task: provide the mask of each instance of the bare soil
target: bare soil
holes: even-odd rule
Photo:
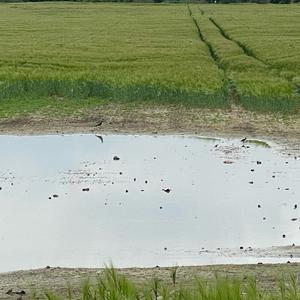
[[[104,104],[94,109],[78,110],[66,115],[60,115],[56,113],[49,112],[30,114],[12,118],[4,119],[0,119],[0,133],[5,134],[45,134],[68,133],[127,133],[168,134],[194,134],[214,136],[239,137],[248,137],[279,141],[283,144],[287,143],[294,144],[297,149],[299,149],[300,137],[300,115],[259,114],[234,107],[229,110],[214,110],[194,108],[176,105],[176,106],[163,105],[159,106],[138,104],[132,105],[117,103],[113,104]],[[102,122],[101,126],[96,125]]]

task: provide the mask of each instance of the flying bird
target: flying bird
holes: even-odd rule
[[[95,135],[96,137],[100,139],[101,143],[103,143],[103,137],[99,135]]]

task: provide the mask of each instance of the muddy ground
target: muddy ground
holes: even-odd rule
[[[246,111],[240,108],[234,107],[229,110],[214,110],[195,108],[190,108],[183,106],[166,106],[168,105],[157,106],[140,104],[134,105],[116,103],[114,104],[104,104],[95,109],[78,110],[66,115],[60,115],[56,113],[39,113],[23,115],[16,117],[5,119],[0,119],[0,133],[5,134],[44,134],[67,133],[140,133],[165,134],[169,133],[184,134],[194,134],[214,136],[236,137],[247,136],[247,137],[279,141],[284,144],[287,143],[294,144],[297,149],[299,149],[300,139],[300,114],[292,115],[262,114]]]
[[[266,115],[248,112],[238,108],[234,108],[229,111],[166,106],[156,107],[137,105],[129,108],[124,104],[108,104],[93,110],[81,110],[64,116],[60,115],[44,114],[25,115],[8,119],[0,119],[0,134],[33,134],[78,133],[112,133],[191,134],[226,137],[242,137],[246,136],[250,138],[264,139],[286,145],[288,149],[299,153],[300,145],[300,115],[293,115],[287,116],[270,114]],[[15,292],[23,290],[27,293],[23,298],[28,298],[35,289],[39,294],[48,289],[54,290],[60,294],[65,293],[69,282],[75,290],[80,289],[81,282],[88,277],[93,278],[102,273],[102,269],[77,269],[55,268],[51,267],[37,270],[6,273],[0,274],[0,299],[16,299],[20,297],[15,294],[9,295],[5,293],[11,289]],[[257,276],[258,283],[265,289],[270,289],[274,286],[279,274],[293,272],[300,273],[300,264],[292,263],[288,264],[260,265],[229,265],[213,266],[179,267],[178,281],[188,285],[197,276],[208,279],[214,276],[214,272],[245,278],[245,276],[253,275]],[[170,283],[170,269],[166,268],[134,268],[120,270],[136,282],[142,282],[155,274],[160,278]]]

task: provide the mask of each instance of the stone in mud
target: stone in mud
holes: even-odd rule
[[[10,289],[5,293],[8,295],[9,295],[13,294],[13,290],[11,289]]]

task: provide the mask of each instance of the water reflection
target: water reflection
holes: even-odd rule
[[[0,257],[5,258],[0,264],[0,271],[52,266],[77,266],[98,267],[112,259],[116,267],[221,263],[270,261],[274,262],[287,261],[286,257],[273,256],[269,253],[246,252],[247,247],[261,248],[296,244],[300,243],[300,221],[290,221],[300,216],[298,207],[294,209],[300,194],[300,159],[283,157],[276,149],[250,144],[244,147],[240,141],[207,139],[177,136],[127,136],[113,135],[103,136],[104,142],[92,135],[72,135],[68,136],[14,137],[0,136],[0,238],[1,242]],[[117,155],[121,160],[112,160]],[[162,189],[171,189],[169,194]]]

